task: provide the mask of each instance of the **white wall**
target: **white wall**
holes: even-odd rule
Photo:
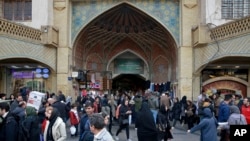
[[[41,29],[41,26],[44,25],[53,25],[53,0],[32,0],[32,20],[28,22],[20,22],[20,23],[34,28]]]
[[[209,23],[212,23],[217,26],[231,21],[233,20],[229,20],[221,19],[221,0],[200,0],[201,4],[202,2],[203,7],[201,7],[201,11],[203,12],[200,12],[206,14],[204,15],[199,15],[202,17],[199,19],[204,19],[204,20],[200,22],[205,24]],[[204,18],[205,15],[205,20]],[[204,8],[205,6],[205,10]]]

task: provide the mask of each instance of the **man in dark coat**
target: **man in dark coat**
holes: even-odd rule
[[[52,100],[51,98],[50,98],[47,100],[51,102],[51,106],[55,108],[59,111],[60,115],[59,115],[63,120],[66,124],[67,119],[66,118],[66,113],[67,115],[70,109],[66,104],[60,101],[59,100],[57,96],[53,96]]]
[[[15,119],[9,111],[10,109],[9,104],[5,102],[0,103],[0,141],[16,141],[18,137],[17,134],[18,136],[18,125]]]

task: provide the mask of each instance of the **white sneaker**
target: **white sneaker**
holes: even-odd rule
[[[172,127],[173,130],[175,127]]]
[[[133,141],[130,139],[126,140],[129,141]]]
[[[117,136],[114,137],[116,141],[119,141],[119,137]]]

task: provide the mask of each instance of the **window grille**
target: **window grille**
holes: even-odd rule
[[[222,9],[221,13],[222,15],[222,19],[237,19],[250,15],[250,0],[222,0],[222,6],[221,10]]]
[[[15,21],[22,21],[31,20],[32,18],[32,0],[3,0],[3,14],[5,19]]]

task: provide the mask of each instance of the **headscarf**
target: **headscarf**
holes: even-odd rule
[[[47,140],[52,141],[54,141],[52,134],[52,127],[54,124],[56,120],[59,116],[59,113],[57,109],[55,108],[53,108],[53,110],[49,119],[47,120],[49,120],[49,124],[47,132]]]
[[[181,102],[182,103],[186,103],[187,99],[187,97],[185,96],[183,96]]]
[[[240,111],[238,107],[234,105],[233,105],[229,107],[231,108],[230,109],[231,113],[241,114],[240,113]]]
[[[151,134],[151,135],[156,133],[157,132],[156,128],[156,124],[155,124],[152,112],[150,110],[148,103],[145,101],[144,101],[141,106],[141,108],[137,115],[138,119],[138,124],[141,124],[139,125],[138,126],[138,132],[149,135]]]
[[[26,108],[26,115],[28,116],[32,116],[37,115],[36,110],[34,107],[28,106]]]

